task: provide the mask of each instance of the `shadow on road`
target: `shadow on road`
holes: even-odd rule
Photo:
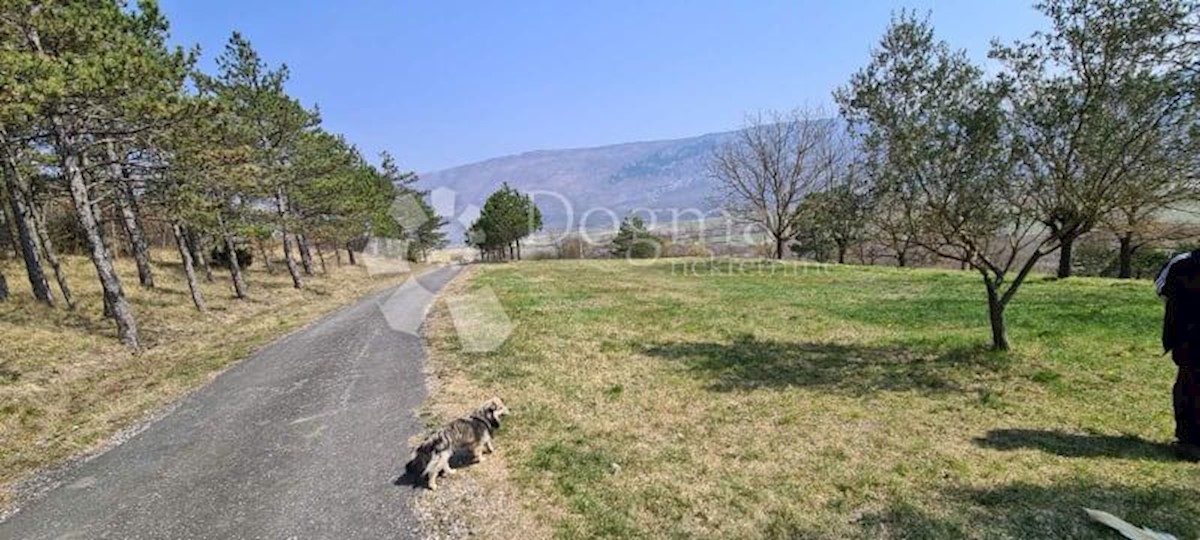
[[[400,475],[393,479],[392,484],[395,486],[406,486],[416,490],[424,487],[423,483],[417,475],[414,475],[404,470]]]

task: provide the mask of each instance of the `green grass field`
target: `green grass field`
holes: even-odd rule
[[[1007,314],[1013,353],[990,353],[983,285],[971,272],[762,264],[713,270],[665,261],[637,267],[625,262],[547,261],[476,267],[462,288],[492,288],[517,326],[502,348],[486,355],[460,353],[444,305],[436,309],[429,330],[436,367],[470,385],[435,397],[441,410],[470,407],[479,396],[501,395],[515,412],[498,439],[499,454],[531,520],[561,537],[988,538],[1117,538],[1086,519],[1080,507],[1098,508],[1186,539],[1200,536],[1200,465],[1177,462],[1170,448],[1172,363],[1160,353],[1158,334],[1162,309],[1149,283],[1079,278],[1056,282],[1036,275],[1023,287]]]

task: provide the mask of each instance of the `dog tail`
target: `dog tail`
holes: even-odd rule
[[[410,475],[415,475],[424,470],[428,457],[416,450],[405,466],[405,472]]]
[[[435,436],[430,436],[425,439],[418,447],[413,450],[412,456],[405,466],[406,472],[410,475],[416,475],[422,473],[426,467],[432,456],[429,447],[430,442]]]
[[[411,475],[426,474],[428,467],[431,465],[435,455],[449,449],[449,441],[443,432],[438,432],[431,435],[414,450],[412,458],[408,462],[405,467],[406,472]]]

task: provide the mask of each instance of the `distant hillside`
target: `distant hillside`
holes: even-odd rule
[[[544,214],[547,226],[557,229],[567,226],[578,229],[582,214],[595,207],[610,209],[619,216],[637,208],[664,209],[709,209],[713,192],[707,172],[708,160],[717,146],[731,139],[736,132],[724,132],[683,139],[628,143],[590,148],[536,151],[493,159],[421,175],[422,185],[429,189],[448,188],[457,193],[454,215],[459,217],[468,205],[479,206],[504,181],[522,191],[544,190],[559,194],[571,203],[573,215],[569,215],[563,203],[551,196],[538,196],[538,203]],[[588,219],[588,226],[610,226],[608,214],[593,212]],[[461,228],[452,226],[451,239],[457,243],[462,239]],[[437,204],[440,213],[449,214],[448,208]]]

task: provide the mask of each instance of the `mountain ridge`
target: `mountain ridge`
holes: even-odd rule
[[[450,191],[454,196],[453,207],[435,204],[439,213],[459,222],[454,229],[462,229],[474,218],[472,207],[480,207],[488,195],[505,182],[521,191],[534,193],[548,228],[561,229],[597,225],[590,217],[583,223],[582,217],[600,215],[605,223],[636,210],[695,209],[705,211],[711,208],[712,182],[707,170],[710,157],[718,146],[732,139],[738,131],[719,131],[689,137],[625,142],[597,146],[556,149],[540,149],[502,156],[421,174],[421,185],[427,189]],[[462,237],[452,232],[452,238]]]

